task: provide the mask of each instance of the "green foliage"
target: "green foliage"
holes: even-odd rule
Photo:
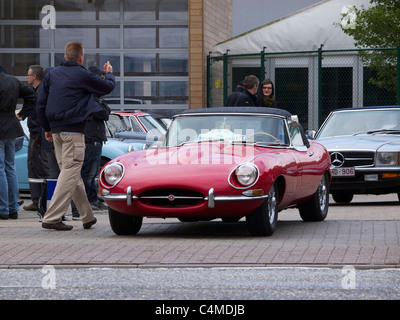
[[[361,49],[380,48],[394,48],[400,46],[400,0],[370,0],[371,6],[367,8],[355,8],[346,13],[342,14],[344,20],[349,22],[338,24],[344,32],[354,38],[356,46]],[[380,87],[390,91],[396,91],[397,77],[397,50],[379,50],[377,51],[362,51],[360,54],[363,61],[369,68],[376,70],[377,77],[370,79],[370,82]]]

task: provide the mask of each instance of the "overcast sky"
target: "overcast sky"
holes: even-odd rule
[[[309,6],[321,1],[322,0],[233,0],[233,36],[235,36],[261,26]]]

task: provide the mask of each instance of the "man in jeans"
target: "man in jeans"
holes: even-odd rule
[[[19,193],[18,182],[15,167],[15,139],[24,135],[19,119],[25,119],[34,108],[36,100],[36,95],[32,88],[20,82],[17,78],[5,74],[0,71],[0,219],[5,220],[9,218],[14,219],[18,219],[19,203],[18,205]],[[18,119],[15,112],[17,104],[18,98],[22,98],[24,101],[23,109],[18,113]]]
[[[66,212],[72,198],[81,216],[84,229],[89,229],[97,222],[87,197],[83,181],[81,177],[81,170],[85,153],[85,132],[86,120],[89,115],[101,111],[101,107],[94,97],[105,95],[111,92],[115,86],[115,78],[112,74],[112,67],[108,62],[103,66],[106,74],[104,80],[83,67],[84,55],[84,49],[81,42],[69,42],[65,48],[65,60],[61,66],[53,68],[46,73],[43,80],[42,89],[39,93],[37,108],[41,126],[46,130],[45,136],[47,140],[54,142],[55,153],[60,170],[56,187],[48,209],[41,224],[44,229],[71,230],[72,226],[63,223],[62,218]]]

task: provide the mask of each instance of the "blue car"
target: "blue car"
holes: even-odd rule
[[[29,132],[26,121],[26,120],[20,123],[24,130],[25,135],[16,139],[15,148],[16,148],[15,157],[16,168],[20,191],[29,191],[28,175],[27,162],[27,158],[29,138]],[[122,154],[133,151],[137,150],[141,150],[145,147],[145,143],[137,142],[124,142],[119,140],[115,138],[109,137],[107,142],[103,145],[102,152],[101,166],[102,166],[112,159]]]
[[[15,161],[18,181],[19,183],[19,189],[22,190],[29,190],[28,175],[27,162],[28,146],[29,140],[27,136],[25,134],[25,136],[17,138],[15,144]]]

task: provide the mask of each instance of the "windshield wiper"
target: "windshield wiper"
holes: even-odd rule
[[[367,134],[384,133],[400,133],[400,130],[396,129],[379,129],[375,130],[372,130],[367,132]]]
[[[209,139],[207,140],[203,140],[191,141],[193,140],[187,141],[181,142],[181,143],[177,145],[177,147],[184,146],[182,145],[189,144],[193,144],[207,142],[223,142],[226,140],[220,139]]]
[[[232,140],[234,141],[229,141],[233,144],[243,144],[248,145],[246,144],[254,145],[255,142],[254,141],[242,140]]]
[[[268,147],[281,146],[286,146],[287,148],[288,144],[281,142],[270,142],[272,143],[264,142],[256,142],[255,141],[254,146],[264,146]]]
[[[232,144],[241,144],[257,146],[288,146],[288,144],[281,142],[266,142],[256,141],[238,140],[234,140],[236,141],[231,141]]]

